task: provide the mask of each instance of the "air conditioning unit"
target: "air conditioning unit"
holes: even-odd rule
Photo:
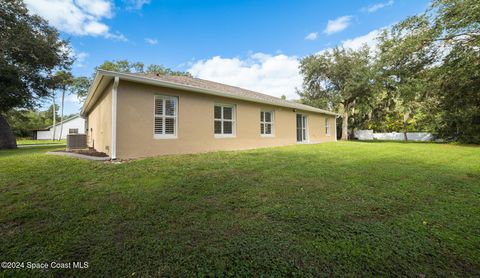
[[[87,139],[86,134],[68,134],[67,137],[67,150],[76,149],[86,149],[87,147]]]

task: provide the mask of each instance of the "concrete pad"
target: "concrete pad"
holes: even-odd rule
[[[57,155],[61,156],[65,156],[82,159],[98,161],[108,161],[112,159],[109,157],[99,157],[86,155],[69,152],[55,152],[51,151],[53,152],[47,152],[47,154]]]

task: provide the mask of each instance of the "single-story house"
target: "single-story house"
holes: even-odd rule
[[[288,145],[300,143],[316,143],[336,140],[336,113],[236,87],[196,78],[181,76],[168,76],[139,73],[122,73],[102,70],[98,70],[80,114],[86,118],[87,142],[90,147],[107,154],[113,159],[137,158],[160,155],[204,152],[224,150],[236,150]]]
[[[61,126],[61,121],[54,126],[50,126],[43,129],[39,129],[33,130],[32,139],[37,140],[52,140],[53,136],[53,132],[55,128],[55,139],[66,139],[67,134],[85,134],[85,119],[80,116],[81,115],[77,115],[63,120],[63,127],[62,134],[60,134]]]

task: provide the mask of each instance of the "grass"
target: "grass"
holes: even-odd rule
[[[480,147],[440,144],[339,142],[246,151],[160,157],[115,164],[80,160],[43,154],[56,148],[51,146],[0,151],[0,261],[59,262],[88,261],[88,269],[34,270],[0,270],[0,276],[31,275],[53,277],[73,276],[92,277],[225,276],[417,276],[424,273],[428,277],[445,276],[480,276]]]
[[[22,139],[18,139],[17,141],[17,145],[21,146],[28,145],[64,145],[66,144],[66,140],[65,139],[59,140],[40,140]]]

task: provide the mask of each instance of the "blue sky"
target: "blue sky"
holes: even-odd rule
[[[350,48],[356,48],[365,43],[373,46],[379,30],[407,17],[424,11],[429,3],[424,0],[320,1],[252,0],[248,1],[152,0],[25,0],[30,12],[41,15],[61,31],[62,38],[69,39],[77,60],[72,69],[75,75],[92,76],[94,67],[106,60],[127,59],[131,61],[140,61],[146,64],[162,64],[173,69],[189,71],[197,77],[246,88],[277,96],[284,94],[291,99],[296,98],[295,89],[301,87],[301,77],[298,72],[298,58],[341,44]],[[74,96],[69,96],[65,107],[66,113],[77,113],[80,107]]]

